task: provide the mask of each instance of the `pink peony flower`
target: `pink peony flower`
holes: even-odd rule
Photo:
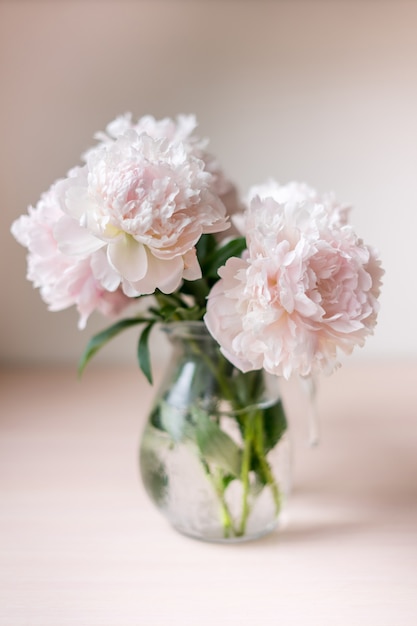
[[[347,207],[338,204],[332,195],[319,196],[315,190],[297,183],[281,186],[273,182],[251,189],[245,227],[248,247],[242,258],[230,258],[219,272],[220,278],[209,295],[205,323],[228,359],[243,371],[262,368],[271,373],[289,378],[293,371],[305,376],[317,370],[329,373],[338,365],[338,352],[350,353],[356,345],[362,345],[376,324],[382,270],[374,250],[358,239],[347,220]]]
[[[84,328],[90,314],[96,309],[106,316],[116,316],[132,302],[118,287],[118,279],[116,274],[108,264],[104,254],[100,250],[85,258],[65,255],[59,250],[54,231],[60,220],[66,218],[60,207],[62,201],[58,192],[58,185],[54,184],[47,193],[43,194],[36,207],[29,207],[28,215],[23,215],[12,223],[11,232],[20,244],[28,248],[28,268],[27,277],[40,291],[42,299],[47,303],[51,311],[57,311],[75,305],[80,315],[79,327]]]
[[[85,165],[71,170],[65,179],[58,181],[43,195],[36,208],[30,207],[27,214],[14,222],[12,232],[16,239],[28,249],[28,278],[40,289],[42,297],[54,312],[75,304],[80,314],[80,327],[84,327],[90,314],[96,309],[106,315],[117,314],[126,308],[136,296],[153,293],[157,289],[167,293],[175,291],[184,279],[194,280],[202,276],[194,246],[203,233],[218,233],[229,228],[224,206],[218,194],[223,192],[227,198],[234,190],[205,149],[206,143],[192,135],[196,125],[194,116],[179,116],[176,122],[168,118],[158,121],[148,115],[133,125],[130,115],[113,120],[104,133],[98,133],[99,144],[84,154]]]
[[[203,161],[188,153],[182,143],[153,138],[145,133],[139,134],[133,129],[128,129],[115,140],[107,142],[87,154],[87,165],[73,169],[66,180],[59,183],[59,192],[63,199],[61,207],[68,217],[59,221],[54,232],[60,249],[64,254],[84,257],[98,250],[104,250],[110,266],[118,276],[124,293],[130,297],[153,293],[157,288],[168,294],[177,289],[183,278],[193,280],[202,276],[195,252],[195,244],[203,233],[214,233],[228,228],[224,205],[211,189],[212,175],[205,171]]]
[[[205,165],[205,170],[212,175],[210,186],[212,192],[220,197],[227,210],[227,214],[231,215],[242,208],[235,185],[227,178],[218,161],[212,154],[207,151],[208,140],[200,138],[194,133],[197,127],[196,117],[192,115],[178,115],[176,119],[166,118],[159,120],[150,115],[142,116],[137,122],[133,122],[131,113],[127,113],[116,118],[107,125],[106,129],[95,134],[95,138],[99,141],[98,145],[85,152],[83,157],[86,162],[91,154],[102,146],[113,142],[122,136],[129,130],[133,130],[140,134],[144,133],[156,140],[167,140],[172,143],[182,143],[187,154],[202,160]]]

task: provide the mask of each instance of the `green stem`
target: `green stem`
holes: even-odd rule
[[[227,375],[228,367],[228,361],[221,355],[216,355],[216,363],[210,354],[201,349],[197,341],[192,339],[188,341],[192,349],[203,361],[216,380],[223,397],[228,400],[233,408],[237,412],[243,438],[243,446],[240,476],[242,487],[242,495],[241,514],[238,529],[234,528],[233,519],[225,500],[225,485],[214,478],[205,458],[201,458],[206,473],[214,489],[220,505],[222,523],[225,537],[236,536],[243,536],[246,531],[250,510],[249,496],[250,492],[250,473],[252,469],[259,474],[264,485],[268,485],[271,490],[277,515],[281,508],[281,494],[267,459],[264,442],[264,417],[262,409],[254,408],[255,398],[259,384],[259,372],[255,371],[251,377],[235,377],[232,384]],[[238,386],[240,391],[236,394]]]
[[[224,487],[218,483],[218,482],[212,474],[209,466],[206,460],[201,456],[201,461],[207,475],[215,491],[219,501],[221,512],[221,519],[224,531],[224,537],[228,538],[237,534],[233,526],[233,519],[226,502],[224,496]]]
[[[254,441],[257,458],[266,483],[270,486],[272,493],[276,509],[276,514],[279,514],[282,504],[280,491],[276,481],[266,457],[264,442],[264,417],[262,411],[258,411],[256,416],[255,427],[255,437]]]
[[[249,476],[251,465],[251,459],[254,435],[253,420],[253,415],[249,413],[249,414],[245,416],[244,423],[244,445],[241,470],[241,480],[243,489],[242,498],[242,507],[240,525],[238,534],[241,536],[245,534],[248,516],[249,516],[249,484],[250,486]]]

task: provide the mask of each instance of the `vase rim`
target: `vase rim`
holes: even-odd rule
[[[203,320],[181,320],[178,321],[161,324],[161,330],[169,336],[178,337],[190,337],[208,339],[215,341],[211,334],[209,332]]]

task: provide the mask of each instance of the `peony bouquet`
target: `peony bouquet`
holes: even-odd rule
[[[240,198],[235,186],[225,175],[216,159],[207,151],[207,143],[195,134],[196,122],[193,116],[156,120],[148,115],[134,122],[128,114],[114,120],[96,136],[97,144],[82,155],[82,164],[69,171],[66,177],[54,183],[41,199],[12,225],[13,236],[28,249],[28,279],[37,287],[50,310],[56,311],[75,305],[79,314],[79,327],[83,329],[94,310],[114,319],[111,325],[91,339],[80,362],[80,371],[104,344],[128,327],[139,325],[138,365],[151,383],[152,375],[149,338],[155,325],[201,324],[215,341],[223,364],[212,362],[219,388],[228,389],[228,400],[241,417],[237,421],[243,439],[234,463],[218,463],[217,469],[210,466],[228,449],[217,428],[221,421],[215,409],[200,406],[181,414],[187,426],[180,435],[196,442],[197,451],[221,503],[223,536],[244,535],[250,514],[249,493],[252,480],[270,488],[277,510],[280,505],[277,486],[268,468],[265,425],[257,430],[251,417],[242,418],[244,406],[253,405],[256,398],[247,396],[249,377],[261,372],[287,379],[295,373],[308,378],[316,372],[331,373],[339,364],[340,353],[350,354],[356,345],[362,346],[376,326],[382,271],[376,252],[358,238],[348,220],[350,207],[339,203],[331,193],[320,194],[308,185],[293,182],[282,186],[273,180],[251,188],[245,199]],[[241,482],[239,523],[230,514],[227,494],[232,482]],[[217,453],[207,462],[207,439],[217,442]],[[206,443],[201,444],[201,423],[204,414]],[[200,437],[188,427],[200,422]],[[256,396],[260,381],[250,387]]]

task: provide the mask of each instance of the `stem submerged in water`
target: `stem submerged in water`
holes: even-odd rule
[[[231,536],[236,536],[237,534],[233,524],[233,519],[226,502],[225,497],[225,487],[218,481],[214,477],[207,462],[204,458],[201,458],[201,462],[210,481],[213,486],[219,501],[221,513],[221,519],[224,532],[224,538],[228,538]]]
[[[243,489],[242,496],[242,504],[241,517],[239,529],[239,536],[245,535],[247,521],[249,514],[249,503],[250,471],[254,435],[253,420],[253,415],[249,412],[244,421],[244,444],[241,474],[241,480]]]
[[[244,444],[242,464],[241,479],[243,489],[242,494],[242,501],[241,518],[239,528],[239,536],[245,535],[248,518],[250,513],[249,497],[250,493],[250,473],[253,460],[257,460],[258,472],[262,477],[264,483],[270,487],[274,501],[276,515],[279,514],[282,505],[280,491],[270,466],[267,460],[264,444],[264,432],[263,411],[258,409],[258,410],[248,413],[243,423],[244,437]]]
[[[262,412],[258,411],[256,418],[255,448],[260,468],[265,481],[271,488],[276,510],[276,515],[278,515],[281,509],[282,504],[280,491],[270,466],[267,460],[265,451],[264,440],[264,417]]]
[[[182,324],[176,336],[174,327],[172,335],[182,356],[168,403],[184,397],[185,414],[178,430],[178,418],[173,414],[173,431],[177,437],[190,439],[196,447],[202,467],[217,502],[218,532],[220,528],[224,539],[243,538],[249,534],[262,532],[263,522],[265,529],[272,526],[281,509],[281,494],[267,455],[275,448],[286,428],[286,422],[278,392],[269,384],[263,371],[240,372],[221,354],[204,327],[190,323],[188,335]],[[163,425],[167,426],[166,412]],[[260,510],[256,503],[260,497]]]

